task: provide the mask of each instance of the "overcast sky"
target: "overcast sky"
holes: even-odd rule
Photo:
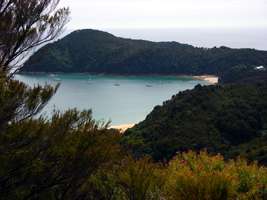
[[[231,28],[236,27],[267,27],[267,0],[61,0],[61,6],[69,6],[71,11],[71,21],[67,27],[71,29],[84,28],[169,28],[192,27],[227,27]]]

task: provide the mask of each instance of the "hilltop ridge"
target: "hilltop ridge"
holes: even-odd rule
[[[75,31],[54,43],[48,44],[40,49],[33,55],[29,59],[25,64],[23,70],[25,72],[59,72],[72,73],[76,72],[80,73],[87,72],[93,73],[122,74],[185,74],[190,75],[209,74],[218,75],[234,66],[242,64],[244,65],[267,66],[267,51],[261,51],[253,49],[233,49],[228,47],[200,48],[189,45],[176,42],[154,42],[143,40],[124,39],[113,35],[109,33],[90,29],[84,29]]]

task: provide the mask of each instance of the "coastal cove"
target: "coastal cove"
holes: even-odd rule
[[[48,84],[55,85],[59,83],[60,86],[56,94],[42,112],[42,114],[49,117],[54,110],[66,111],[67,109],[76,108],[80,110],[88,109],[92,109],[94,118],[107,122],[110,121],[113,128],[119,128],[125,129],[125,125],[132,125],[141,121],[144,120],[147,115],[155,106],[160,105],[165,101],[169,99],[175,94],[181,91],[194,88],[197,84],[206,85],[214,84],[218,78],[213,76],[158,76],[154,75],[146,76],[130,76],[108,75],[76,74],[66,74],[62,73],[54,74],[41,74],[21,74],[16,76],[17,79],[31,86]]]

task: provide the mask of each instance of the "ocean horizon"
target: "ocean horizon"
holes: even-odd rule
[[[115,28],[103,28],[93,27],[87,29],[94,29],[108,32],[116,36],[125,38],[145,40],[160,42],[174,41],[177,42],[192,45],[196,47],[212,48],[215,47],[226,46],[232,48],[249,48],[261,50],[267,50],[267,27],[261,27],[247,28],[243,27],[239,28],[238,27],[230,28],[152,28],[135,28],[131,29]],[[64,33],[59,37],[61,38],[76,30],[72,29],[66,29]]]

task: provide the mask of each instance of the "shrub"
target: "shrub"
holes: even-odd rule
[[[266,198],[267,169],[264,167],[259,167],[256,163],[248,164],[245,160],[239,159],[225,162],[223,157],[219,155],[214,156],[210,156],[204,151],[198,154],[193,152],[179,154],[170,162],[168,167],[166,170],[166,181],[164,193],[167,199],[175,199],[184,200],[188,199],[193,200],[213,200],[236,199],[262,199]]]

